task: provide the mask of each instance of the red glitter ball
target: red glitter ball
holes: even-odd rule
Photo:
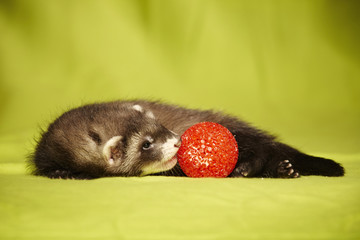
[[[203,122],[194,125],[184,132],[181,138],[182,141],[181,146],[177,154],[178,161],[181,168],[186,175],[190,177],[226,177],[234,170],[238,157],[238,148],[237,143],[233,135],[228,129],[217,123],[209,122]]]

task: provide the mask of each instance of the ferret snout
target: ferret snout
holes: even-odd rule
[[[173,147],[180,148],[182,142],[180,137],[178,141],[178,142],[173,145],[175,146]]]

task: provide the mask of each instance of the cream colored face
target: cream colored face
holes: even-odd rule
[[[109,139],[104,146],[103,151],[103,157],[107,164],[108,171],[115,174],[131,176],[139,175],[142,176],[165,171],[172,169],[176,165],[177,161],[176,155],[180,145],[180,138],[173,133],[169,132],[172,136],[163,140],[163,138],[157,139],[155,136],[136,134],[129,139],[127,143],[123,143],[123,136],[115,136]],[[126,145],[125,149],[121,148]]]
[[[151,162],[143,167],[142,168],[142,174],[140,175],[147,175],[160,172],[166,171],[171,169],[175,166],[177,162],[177,158],[176,155],[178,150],[180,146],[178,138],[173,137],[169,139],[164,143],[161,145],[162,158],[158,161]]]

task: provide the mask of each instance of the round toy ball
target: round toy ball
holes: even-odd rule
[[[209,122],[203,122],[194,125],[184,132],[181,138],[182,142],[177,155],[178,161],[181,168],[186,175],[190,177],[226,177],[234,170],[238,157],[238,148],[237,143],[233,135],[228,129],[217,123]]]

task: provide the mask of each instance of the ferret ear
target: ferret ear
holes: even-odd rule
[[[122,145],[122,141],[121,141],[123,137],[121,136],[115,136],[111,138],[105,143],[105,144],[103,148],[103,155],[109,165],[113,165],[123,157]]]
[[[155,119],[155,115],[149,110],[145,111],[140,105],[136,104],[137,105],[133,105],[132,108],[137,111],[141,113],[145,113],[146,116],[150,118]]]
[[[155,119],[155,115],[150,111],[147,111],[146,114],[146,116],[152,119]]]

